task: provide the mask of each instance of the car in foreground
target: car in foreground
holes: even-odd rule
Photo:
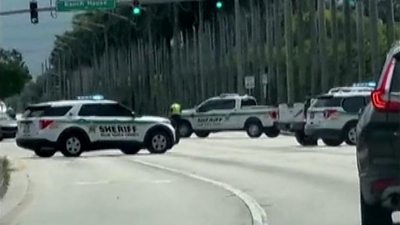
[[[364,110],[360,117],[357,127],[357,160],[360,183],[362,225],[387,225],[392,224],[392,211],[400,211],[400,43],[397,43],[389,52],[377,86],[371,95],[371,102]]]
[[[6,113],[4,112],[2,113],[0,113],[0,141],[4,139],[5,138],[15,138],[17,131],[17,123],[16,119],[13,118]]]
[[[335,88],[331,90],[326,94],[318,96],[307,112],[307,117],[305,127],[305,135],[317,139],[321,139],[328,146],[339,146],[344,142],[349,145],[356,145],[356,126],[358,121],[359,113],[369,102],[369,97],[373,89],[367,87],[363,88],[359,87],[343,87],[341,88]]]
[[[174,129],[168,119],[159,117],[141,116],[137,116],[125,107],[114,101],[106,100],[90,100],[74,100],[47,102],[33,105],[27,107],[21,119],[18,123],[18,132],[16,142],[18,146],[26,149],[33,150],[39,157],[52,157],[59,149],[65,157],[77,157],[86,151],[106,149],[119,149],[126,154],[135,154],[142,149],[148,149],[149,153],[160,154],[164,153],[173,147],[177,141]]]
[[[277,117],[277,108],[268,106],[257,105],[257,102],[255,98],[247,95],[241,96],[237,94],[222,94],[219,96],[213,97],[205,101],[192,109],[187,109],[182,111],[182,118],[179,124],[179,133],[181,137],[190,137],[194,132],[198,137],[203,138],[208,137],[209,134],[213,132],[236,131],[245,130],[250,138],[258,138],[264,133],[269,137],[277,137],[280,132],[275,125]]]

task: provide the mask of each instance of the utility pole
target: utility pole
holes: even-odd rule
[[[236,55],[237,63],[236,61],[237,69],[237,92],[241,94],[245,93],[244,92],[244,90],[243,83],[244,83],[242,61],[241,52],[242,54],[241,43],[241,25],[240,4],[239,0],[235,0],[234,5],[235,3],[235,39]]]

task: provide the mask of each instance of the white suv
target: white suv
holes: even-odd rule
[[[172,148],[177,141],[174,129],[167,118],[155,117],[140,117],[136,116],[128,109],[114,101],[104,100],[71,100],[65,101],[48,102],[32,105],[28,107],[22,117],[18,122],[18,130],[16,142],[18,146],[34,151],[39,157],[52,157],[58,149],[64,156],[71,157],[76,157],[85,151],[117,148],[126,154],[135,154],[143,148],[147,148],[152,153],[158,154],[163,153]]]
[[[327,94],[319,96],[310,107],[307,112],[307,118],[305,128],[305,135],[309,136],[316,139],[321,138],[324,143],[329,146],[338,146],[345,142],[350,145],[356,145],[356,127],[358,120],[358,115],[361,109],[363,109],[369,102],[369,97],[373,88],[366,89],[356,88],[351,91],[341,91],[337,88],[333,89]]]

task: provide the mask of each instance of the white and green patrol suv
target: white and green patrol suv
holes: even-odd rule
[[[326,94],[318,96],[307,112],[307,118],[305,126],[305,135],[314,139],[318,139],[321,138],[324,143],[329,146],[340,146],[344,141],[349,145],[356,145],[356,126],[358,121],[359,113],[369,102],[369,98],[373,89],[372,87],[355,87],[347,87],[333,88]]]
[[[157,117],[140,117],[136,116],[128,109],[114,101],[106,100],[70,100],[66,101],[49,102],[32,105],[28,107],[22,117],[18,122],[18,130],[16,142],[18,146],[34,151],[39,157],[52,157],[58,149],[63,155],[69,157],[78,157],[83,151],[118,148],[125,154],[135,154],[144,148],[148,149],[151,153],[159,154],[163,153],[172,148],[176,141],[175,131],[168,119]]]
[[[222,94],[222,95],[208,99],[193,109],[183,110],[182,113],[182,119],[179,125],[179,133],[181,137],[190,137],[193,132],[200,138],[206,138],[211,132],[232,131],[245,130],[249,137],[256,138],[261,136],[263,132],[270,137],[277,137],[280,132],[275,126],[275,124],[277,117],[277,108],[266,106],[257,105],[255,98],[247,95],[241,96],[237,94]]]

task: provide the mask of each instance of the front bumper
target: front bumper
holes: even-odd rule
[[[19,146],[19,147],[31,150],[35,150],[45,148],[55,149],[57,146],[57,144],[48,140],[44,139],[35,139],[21,138],[17,138],[16,141],[17,146]]]
[[[4,138],[15,138],[17,131],[18,130],[17,127],[11,127],[4,126],[0,127],[0,136],[2,136]]]

